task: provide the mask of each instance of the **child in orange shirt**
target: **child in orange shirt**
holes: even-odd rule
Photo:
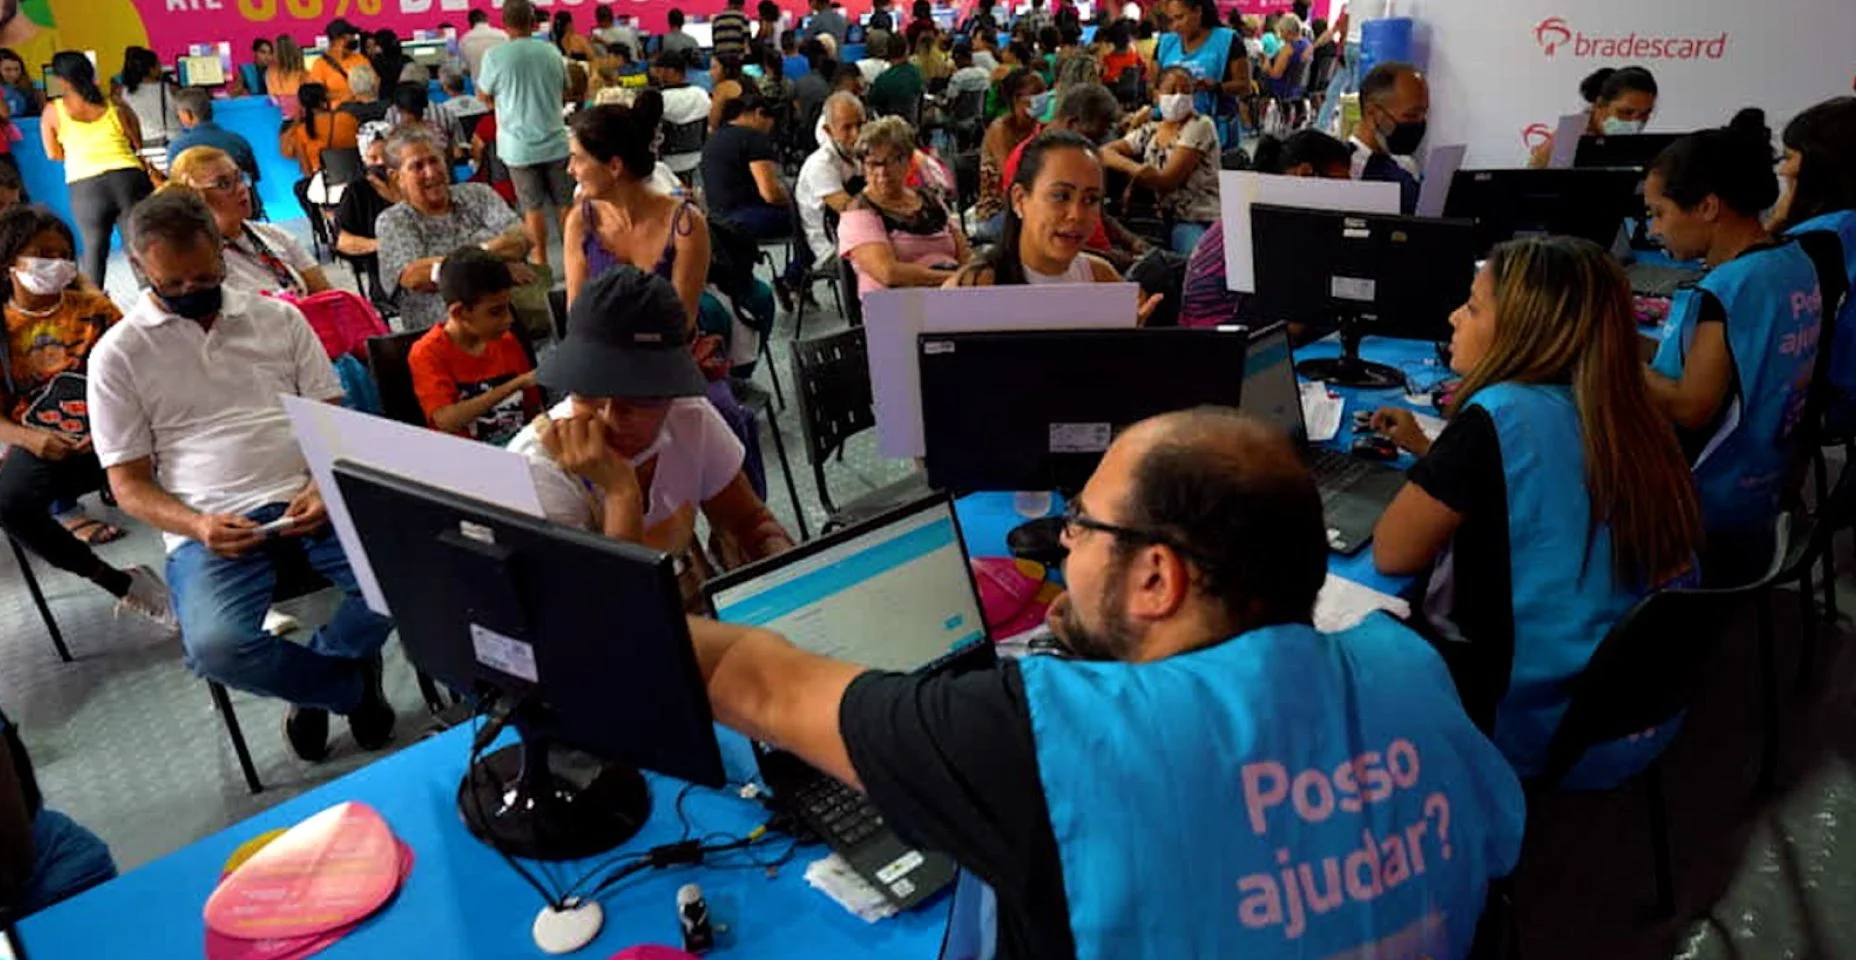
[[[409,358],[414,390],[431,427],[501,446],[541,411],[541,399],[527,353],[511,329],[513,319],[511,291],[516,284],[505,261],[477,247],[467,247],[448,255],[439,269],[438,286],[447,306],[447,321],[430,329],[412,347]]]

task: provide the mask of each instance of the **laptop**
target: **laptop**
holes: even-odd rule
[[[1705,269],[1689,266],[1632,262],[1625,267],[1633,294],[1642,296],[1672,298],[1679,288],[1699,281],[1706,273]]]
[[[900,672],[990,667],[996,655],[986,637],[979,597],[950,498],[938,493],[706,583],[705,596],[719,621],[771,629],[807,651]],[[901,910],[923,902],[954,880],[958,866],[944,854],[913,848],[891,830],[865,796],[787,752],[756,743],[761,777],[784,807],[822,839],[868,883]]]
[[[1241,394],[1241,410],[1288,433],[1300,449],[1314,476],[1322,498],[1330,550],[1345,555],[1354,554],[1369,542],[1378,519],[1405,483],[1404,472],[1385,464],[1358,458],[1308,441],[1287,327],[1279,324],[1261,331],[1250,342]]]
[[[26,425],[59,432],[71,437],[81,439],[89,434],[89,425],[85,378],[78,374],[67,372],[56,375],[49,381],[26,411],[23,420]]]

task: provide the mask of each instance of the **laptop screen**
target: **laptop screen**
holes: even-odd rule
[[[955,649],[984,638],[984,624],[949,500],[937,498],[873,527],[850,531],[842,540],[825,539],[821,550],[804,549],[788,563],[777,557],[760,574],[714,589],[710,597],[720,621],[774,630],[804,650],[881,669],[907,672],[934,662]]]
[[[1242,411],[1287,433],[1299,443],[1305,442],[1306,434],[1287,326],[1279,325],[1272,330],[1266,330],[1254,339],[1246,356],[1244,382],[1240,396]]]

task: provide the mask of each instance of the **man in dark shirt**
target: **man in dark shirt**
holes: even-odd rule
[[[745,55],[752,29],[750,22],[744,11],[745,0],[728,0],[725,9],[714,17],[711,22],[713,53],[718,56],[730,55],[739,56]]]
[[[912,124],[918,123],[925,82],[922,72],[909,58],[908,41],[901,36],[892,34],[889,38],[885,55],[891,65],[871,84],[868,97],[869,105],[878,116],[901,116]]]
[[[1320,504],[1312,479],[1287,438],[1231,410],[1204,408],[1146,420],[1117,437],[1065,518],[1067,593],[1053,605],[1049,623],[1070,657],[1037,656],[961,673],[888,674],[809,653],[766,631],[691,620],[692,640],[719,722],[779,746],[867,793],[892,827],[911,842],[948,853],[996,897],[996,940],[999,958],[1237,956],[1281,953],[1286,939],[1297,955],[1466,955],[1489,879],[1506,874],[1518,857],[1524,814],[1520,785],[1504,759],[1464,716],[1443,665],[1424,641],[1383,615],[1331,635],[1308,625],[1328,560]],[[948,941],[973,943],[972,883],[962,880]],[[1447,844],[1422,821],[1441,795],[1452,810]],[[1326,874],[1325,895],[1296,880]]]
[[[361,137],[365,177],[347,186],[336,213],[337,236],[335,247],[338,253],[351,259],[367,279],[366,295],[377,304],[387,300],[379,278],[378,244],[375,222],[381,213],[401,200],[401,195],[388,171],[386,151],[387,138],[369,128]]]
[[[831,5],[830,0],[810,0],[810,8],[812,12],[805,29],[805,37],[810,39],[826,33],[833,37],[835,49],[842,52],[848,31],[848,24],[843,14]]]
[[[822,104],[832,91],[831,81],[836,65],[820,40],[810,39],[800,46],[809,69],[805,73],[797,75],[794,83],[795,117],[802,123],[801,131],[813,129]],[[788,76],[795,76],[789,71]]]
[[[762,240],[791,236],[791,216],[787,191],[780,177],[778,154],[769,136],[773,123],[770,109],[758,92],[746,92],[725,105],[722,125],[709,138],[702,151],[701,170],[710,215],[729,221]]]
[[[865,25],[867,33],[877,31],[890,32],[894,31],[894,21],[889,9],[889,0],[873,0],[869,19]]]

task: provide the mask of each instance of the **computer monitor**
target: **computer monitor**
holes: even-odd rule
[[[1634,169],[1560,169],[1467,170],[1456,173],[1445,204],[1445,216],[1475,220],[1480,258],[1498,243],[1522,236],[1559,235],[1582,237],[1609,249],[1616,243],[1625,219],[1642,213],[1638,192],[1643,175]]]
[[[64,84],[61,78],[53,72],[51,63],[43,64],[40,72],[43,79],[45,96],[48,101],[62,96],[64,91]]]
[[[921,334],[918,343],[924,447],[931,486],[951,492],[1081,490],[1117,432],[1154,415],[1210,404],[1238,407],[1248,334],[1239,326],[1195,329],[1130,329]]]
[[[1642,171],[1665,149],[1688,134],[1684,133],[1641,133],[1626,135],[1588,135],[1580,138],[1574,157],[1574,168],[1629,168]]]
[[[1251,208],[1256,287],[1255,315],[1265,322],[1283,321],[1322,326],[1338,324],[1343,347],[1341,358],[1307,361],[1299,368],[1304,377],[1350,386],[1385,388],[1403,385],[1404,376],[1394,368],[1358,359],[1358,342],[1365,335],[1438,342],[1450,339],[1449,315],[1468,298],[1478,256],[1474,224],[1469,221],[1305,209],[1255,203]]]
[[[473,762],[459,788],[458,807],[472,834],[508,854],[541,859],[578,859],[609,850],[632,836],[647,821],[652,801],[639,767],[704,785],[722,787],[725,777],[705,689],[694,657],[672,559],[665,554],[518,513],[346,460],[333,465],[337,484],[412,664],[517,728],[522,741]]]
[[[1289,435],[1300,445],[1306,441],[1307,435],[1298,381],[1295,373],[1291,341],[1287,325],[1278,323],[1260,330],[1252,338],[1246,359],[1241,411]]]
[[[182,56],[177,62],[176,70],[180,84],[186,87],[216,87],[226,83],[227,79],[223,63],[217,55]]]
[[[304,68],[306,72],[312,70],[324,54],[320,51],[305,51],[303,56]]]
[[[409,45],[404,49],[413,62],[430,69],[435,69],[443,65],[446,55],[446,48],[443,40],[415,45]]]
[[[791,551],[712,580],[704,588],[717,620],[773,630],[806,651],[884,670],[904,672],[927,668],[985,641],[987,631],[951,500],[942,494],[908,503],[843,533],[812,541]]]
[[[682,31],[695,40],[700,49],[709,50],[713,48],[713,24],[706,20],[690,20],[685,25]]]

